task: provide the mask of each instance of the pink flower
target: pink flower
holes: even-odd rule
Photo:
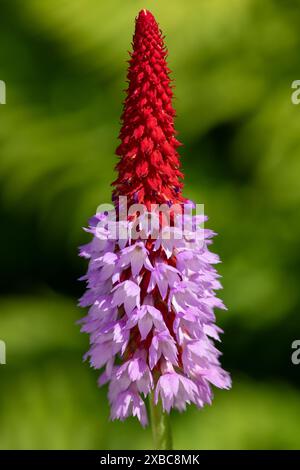
[[[135,307],[140,305],[140,287],[136,283],[131,281],[130,279],[119,284],[112,290],[113,294],[112,303],[113,306],[119,306],[123,305],[126,313],[128,316],[132,312]]]
[[[172,407],[174,407],[182,411],[186,408],[186,403],[197,403],[197,399],[198,391],[196,384],[191,380],[187,378],[182,375],[175,372],[167,373],[164,374],[159,378],[156,389],[155,394],[155,402],[157,403],[160,395],[162,400],[163,408],[165,411],[169,412]]]
[[[126,328],[132,329],[136,325],[138,325],[142,340],[146,339],[150,331],[155,327],[157,331],[162,331],[166,329],[166,328],[161,312],[156,308],[150,305],[144,304],[141,307],[134,310],[126,324]]]
[[[118,176],[114,184],[113,200],[116,210],[116,220],[111,221],[107,213],[98,213],[90,219],[87,231],[93,238],[91,242],[80,248],[80,255],[89,260],[88,272],[82,279],[87,282],[87,290],[80,300],[80,306],[89,308],[88,314],[80,321],[82,331],[90,335],[90,348],[85,357],[95,369],[102,369],[98,385],[109,383],[109,399],[111,407],[111,418],[123,420],[132,415],[137,417],[144,427],[147,423],[147,414],[144,399],[150,393],[154,393],[156,403],[161,399],[164,410],[168,412],[174,407],[182,411],[189,402],[201,407],[212,402],[211,384],[220,388],[230,388],[230,376],[220,367],[220,353],[214,345],[214,340],[219,341],[222,330],[216,326],[214,308],[226,309],[214,291],[222,287],[214,264],[219,262],[218,256],[208,251],[215,233],[200,226],[207,218],[203,215],[186,215],[185,202],[189,209],[195,205],[182,196],[183,185],[177,148],[180,144],[175,137],[174,118],[175,112],[172,106],[172,91],[166,60],[166,51],[160,30],[150,11],[142,10],[137,19],[128,75],[129,85],[122,119],[121,142],[116,152],[120,158],[117,167]],[[144,204],[145,211],[140,217],[134,212],[125,221],[119,216],[124,204],[118,200],[118,196],[126,196],[129,208],[133,203]],[[164,217],[160,217],[156,207],[165,204]]]

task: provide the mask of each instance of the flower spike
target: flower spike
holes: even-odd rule
[[[173,91],[166,61],[167,52],[161,32],[153,15],[147,10],[142,10],[137,17],[128,73],[129,84],[125,101],[120,134],[120,144],[116,151],[119,158],[116,168],[118,175],[114,183],[113,200],[117,215],[113,223],[108,212],[99,212],[90,221],[89,231],[93,236],[92,241],[81,248],[81,255],[90,260],[86,277],[87,290],[80,301],[81,306],[90,306],[87,316],[81,320],[82,331],[90,335],[90,349],[86,355],[92,367],[102,370],[98,385],[109,382],[109,399],[111,406],[111,418],[123,420],[132,415],[137,417],[144,427],[148,422],[144,398],[151,393],[155,402],[160,401],[165,412],[169,413],[171,409],[185,410],[187,404],[193,403],[200,408],[212,402],[211,385],[226,389],[231,387],[230,377],[221,367],[219,360],[220,353],[214,345],[214,340],[219,341],[220,328],[216,326],[214,308],[225,308],[214,292],[221,287],[214,264],[220,261],[208,248],[214,233],[199,226],[207,219],[203,216],[185,212],[186,205],[191,208],[193,204],[182,196],[183,180],[177,149],[180,144],[176,137],[174,122],[175,112],[172,106]],[[126,198],[127,206],[143,205],[145,211],[134,209],[122,220],[120,197]],[[165,208],[163,213],[157,210],[162,204]]]

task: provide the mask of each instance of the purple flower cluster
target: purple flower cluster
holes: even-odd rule
[[[79,302],[82,307],[90,306],[88,314],[82,321],[82,331],[89,334],[91,346],[85,357],[89,359],[92,367],[103,370],[99,380],[99,386],[109,382],[109,399],[111,406],[111,418],[123,420],[131,415],[136,416],[144,427],[147,423],[147,414],[144,398],[153,391],[156,403],[161,399],[164,410],[168,412],[174,407],[181,411],[186,409],[186,404],[193,403],[200,407],[212,402],[211,384],[220,388],[229,389],[231,382],[228,373],[223,370],[219,362],[220,353],[214,345],[214,340],[219,341],[220,328],[215,325],[214,307],[225,309],[221,300],[217,298],[214,291],[221,288],[218,275],[213,265],[219,262],[219,258],[208,250],[214,232],[200,227],[205,217],[191,215],[191,226],[197,226],[194,234],[183,232],[182,237],[177,237],[175,227],[167,227],[170,236],[166,237],[165,228],[154,238],[153,233],[145,231],[145,218],[139,221],[141,233],[147,234],[145,239],[133,239],[131,235],[134,225],[132,221],[115,223],[124,232],[124,223],[128,234],[126,240],[118,235],[121,230],[112,230],[108,217],[104,212],[91,218],[89,230],[93,235],[92,241],[80,249],[81,256],[90,259],[87,275],[82,278],[87,281],[87,290]]]

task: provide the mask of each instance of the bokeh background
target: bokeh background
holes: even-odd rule
[[[136,13],[145,6],[155,14],[166,36],[170,64],[176,84],[177,128],[185,145],[181,151],[186,180],[185,195],[204,205],[210,217],[209,226],[219,233],[213,248],[221,255],[224,290],[221,295],[230,310],[218,314],[218,321],[225,330],[222,346],[224,367],[233,374],[233,390],[216,392],[214,405],[199,412],[191,406],[185,414],[173,413],[174,446],[178,449],[294,449],[300,447],[300,368],[291,363],[291,341],[300,337],[300,252],[299,248],[300,230],[300,107],[291,103],[291,82],[300,78],[300,5],[298,0],[189,0],[133,1],[115,0],[0,0],[0,77],[7,85],[7,105],[0,105],[0,204],[1,232],[0,337],[7,344],[7,364],[0,366],[0,447],[4,449],[122,449],[151,448],[151,433],[132,418],[125,423],[110,423],[105,389],[99,390],[96,385],[97,373],[81,360],[89,342],[75,323],[83,314],[75,305],[84,288],[76,279],[86,270],[86,263],[77,257],[77,246],[89,240],[82,228],[99,203],[109,202],[119,127],[127,61]]]

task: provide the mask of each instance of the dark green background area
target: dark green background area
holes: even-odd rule
[[[150,8],[166,35],[170,66],[176,86],[174,105],[178,114],[176,126],[184,146],[181,150],[186,196],[204,205],[209,218],[208,226],[219,233],[213,248],[224,261],[219,267],[225,288],[221,293],[229,311],[217,313],[218,321],[225,331],[222,346],[224,367],[232,373],[233,390],[216,392],[213,405],[199,411],[191,406],[185,414],[172,413],[175,448],[208,449],[300,448],[300,368],[291,363],[291,343],[300,337],[300,216],[300,107],[291,103],[291,83],[300,77],[300,3],[296,0],[188,0],[135,1],[113,0],[0,0],[0,77],[7,85],[7,105],[0,105],[0,203],[1,231],[0,338],[7,344],[7,365],[0,365],[0,449],[107,449],[152,448],[150,430],[143,430],[135,420],[110,423],[105,389],[99,390],[96,385],[97,373],[81,362],[89,339],[80,333],[75,323],[83,314],[75,305],[84,288],[76,279],[86,270],[86,263],[77,257],[77,246],[89,240],[81,229],[99,204],[109,202],[119,127],[128,56],[136,15],[142,7]]]

